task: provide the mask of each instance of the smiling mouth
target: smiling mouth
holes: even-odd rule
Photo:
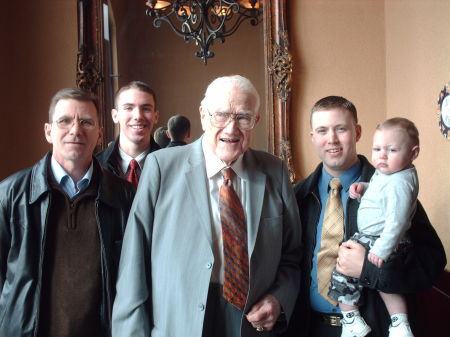
[[[239,142],[239,139],[229,138],[220,138],[220,141],[227,143],[232,143],[230,144],[237,143]]]
[[[328,153],[336,153],[341,152],[341,149],[330,149],[325,151]]]
[[[145,125],[129,125],[129,127],[131,127],[132,129],[141,130],[139,129],[143,129],[147,126]]]

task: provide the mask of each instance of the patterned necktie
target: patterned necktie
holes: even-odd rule
[[[138,163],[135,159],[132,159],[129,164],[128,171],[127,170],[126,180],[130,182],[132,184],[137,188],[139,180],[138,170],[140,169]]]
[[[318,291],[325,299],[334,305],[338,303],[327,296],[330,284],[330,280],[332,272],[336,265],[336,261],[338,253],[339,246],[343,239],[344,233],[344,221],[343,208],[340,194],[341,184],[339,178],[332,178],[329,183],[330,191],[327,199],[322,228],[321,241],[321,247],[318,253],[317,262]]]
[[[232,179],[235,171],[228,167],[221,170],[224,180],[220,190],[219,206],[222,229],[224,260],[224,272],[223,297],[231,304],[240,310],[244,310],[248,289],[248,281],[249,269],[248,264],[247,233],[246,224],[243,207],[232,185]]]

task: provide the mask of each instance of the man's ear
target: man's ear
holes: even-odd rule
[[[356,141],[357,143],[360,139],[362,134],[362,130],[361,125],[357,124],[355,125],[356,135]]]
[[[48,123],[45,123],[44,126],[44,131],[45,137],[48,143],[52,144],[51,132],[52,124]]]
[[[97,142],[97,146],[100,145],[101,142],[103,138],[103,127],[100,127],[99,130],[99,134]]]
[[[204,131],[206,130],[204,124],[206,121],[205,119],[206,113],[201,105],[199,108],[201,122],[202,126],[202,130]]]
[[[257,125],[260,120],[261,116],[259,113],[258,113],[256,117],[255,123],[255,127]]]
[[[116,124],[119,122],[118,119],[118,113],[117,109],[113,108],[111,111],[111,114],[113,122]]]

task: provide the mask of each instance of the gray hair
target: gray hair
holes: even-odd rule
[[[76,88],[63,88],[56,92],[51,99],[49,109],[49,123],[53,122],[53,117],[56,105],[61,100],[71,99],[79,101],[88,102],[92,102],[95,106],[98,117],[98,102],[96,97],[92,93]]]
[[[231,75],[217,78],[210,83],[207,88],[202,101],[201,102],[201,106],[206,107],[225,91],[225,90],[235,88],[241,91],[249,94],[255,98],[255,113],[258,113],[260,106],[260,97],[256,89],[249,79],[239,75]]]

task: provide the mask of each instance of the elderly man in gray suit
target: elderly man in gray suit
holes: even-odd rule
[[[153,152],[144,168],[128,222],[123,244],[113,315],[113,337],[140,336],[165,337],[224,337],[271,336],[287,327],[298,291],[300,272],[299,266],[301,234],[298,210],[285,164],[279,159],[265,152],[257,151],[249,148],[253,128],[261,118],[258,112],[260,97],[249,79],[237,75],[217,78],[208,87],[199,109],[204,136],[192,144]]]

